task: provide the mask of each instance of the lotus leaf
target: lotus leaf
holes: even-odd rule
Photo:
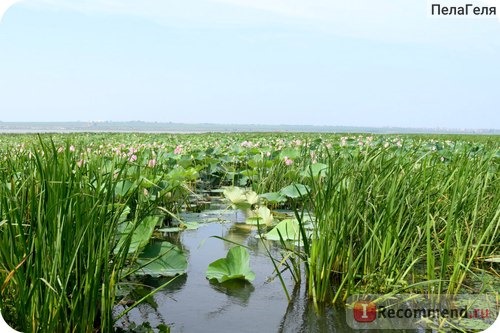
[[[147,245],[137,259],[136,264],[138,267],[145,265],[136,272],[137,275],[149,275],[153,277],[168,276],[173,276],[187,272],[187,260],[185,254],[176,246],[168,242],[164,241],[162,242],[154,242]]]
[[[302,176],[307,177],[311,177],[315,178],[322,175],[324,176],[328,170],[328,166],[326,164],[320,163],[314,163],[316,164],[312,164],[301,173]]]
[[[281,203],[285,202],[287,198],[282,194],[278,192],[267,192],[269,193],[260,194],[259,196],[267,201],[267,202],[272,203]]]
[[[240,279],[251,281],[255,280],[255,273],[249,269],[249,254],[247,249],[241,246],[237,246],[230,249],[227,254],[226,258],[219,259],[209,264],[206,274],[206,277],[210,280],[215,280],[221,283],[229,280]]]
[[[282,188],[279,192],[279,193],[287,197],[292,198],[296,198],[307,195],[309,188],[308,186],[301,184],[295,183]]]
[[[271,240],[278,241],[282,239],[285,240],[298,240],[300,237],[300,233],[299,224],[297,220],[293,219],[285,219],[279,223],[271,230],[265,234],[266,239]]]
[[[153,233],[156,224],[160,221],[160,217],[153,216],[149,216],[138,222],[136,226],[133,221],[126,222],[125,226],[120,234],[120,238],[114,252],[117,253],[124,244],[128,237],[130,237],[130,232],[132,232],[128,253],[131,254],[139,251],[147,245]]]

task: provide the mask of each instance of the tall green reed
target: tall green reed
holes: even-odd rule
[[[314,233],[305,252],[307,256],[306,265],[308,293],[315,303],[340,300],[353,293],[369,292],[373,293],[418,288],[434,292],[457,293],[472,276],[472,270],[485,270],[480,259],[498,253],[500,246],[500,190],[498,172],[498,161],[492,151],[472,157],[466,149],[454,151],[450,159],[444,159],[434,152],[421,150],[419,146],[409,149],[372,147],[348,151],[332,151],[328,158],[328,170],[325,176],[316,179],[311,185],[308,204],[316,219]]]
[[[113,251],[116,244],[118,223],[125,217],[127,203],[138,198],[138,188],[118,198],[115,194],[117,181],[127,176],[127,162],[110,159],[94,159],[87,164],[81,163],[77,153],[68,145],[61,151],[52,143],[40,141],[30,153],[14,155],[11,159],[0,162],[0,248],[0,307],[7,322],[15,328],[24,332],[109,332],[113,330],[113,308],[116,303],[116,290],[124,268],[129,262],[127,241],[117,254]],[[135,210],[135,221],[141,221],[139,214],[146,214],[149,208],[141,206]]]

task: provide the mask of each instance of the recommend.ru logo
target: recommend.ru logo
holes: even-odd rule
[[[420,328],[429,329],[440,327],[442,329],[451,328],[467,330],[471,328],[478,329],[487,329],[496,319],[499,313],[498,294],[469,294],[451,295],[417,294],[397,294],[395,295],[354,295],[348,298],[346,306],[346,321],[349,326],[356,329],[416,329]]]

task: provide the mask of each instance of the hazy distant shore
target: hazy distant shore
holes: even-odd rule
[[[500,129],[459,129],[425,128],[385,127],[328,126],[300,125],[270,125],[248,124],[212,124],[204,123],[196,124],[131,121],[132,122],[0,122],[0,133],[12,133],[16,134],[29,133],[62,133],[85,132],[118,132],[167,133],[186,133],[229,132],[313,132],[336,133],[346,133],[405,134],[473,134],[496,135],[500,134]]]

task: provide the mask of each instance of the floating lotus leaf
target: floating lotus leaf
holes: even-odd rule
[[[253,281],[255,278],[255,273],[249,269],[249,254],[247,249],[241,246],[237,246],[230,249],[227,254],[226,258],[219,259],[209,264],[206,274],[206,277],[210,280],[215,280],[221,283],[229,280],[238,279]]]
[[[195,230],[199,228],[200,227],[199,223],[195,222],[183,222],[178,225],[180,226],[171,227],[167,227],[158,229],[157,231],[162,232],[178,232],[184,230]]]
[[[283,240],[298,240],[300,237],[300,233],[299,224],[297,220],[293,219],[285,219],[279,223],[271,230],[265,234],[265,238],[269,240],[279,241],[282,237]]]
[[[286,201],[288,199],[284,195],[278,192],[267,192],[269,193],[260,194],[259,196],[267,201],[267,202],[272,203],[282,203]]]
[[[176,246],[168,242],[165,241],[161,242],[154,242],[147,245],[137,259],[136,266],[144,266],[136,272],[136,275],[149,275],[153,277],[167,276],[167,277],[185,273],[187,270],[187,260],[185,254]]]
[[[287,197],[292,198],[296,198],[307,195],[309,188],[308,186],[301,184],[296,183],[287,186],[283,188],[279,191],[279,193]]]
[[[132,232],[128,253],[131,254],[141,250],[143,248],[148,244],[153,232],[156,225],[160,220],[160,217],[153,216],[149,216],[137,223],[137,227],[133,221],[126,222],[125,227],[123,227],[120,233],[120,238],[114,252],[117,253],[124,244],[128,237],[131,237],[128,235]]]

